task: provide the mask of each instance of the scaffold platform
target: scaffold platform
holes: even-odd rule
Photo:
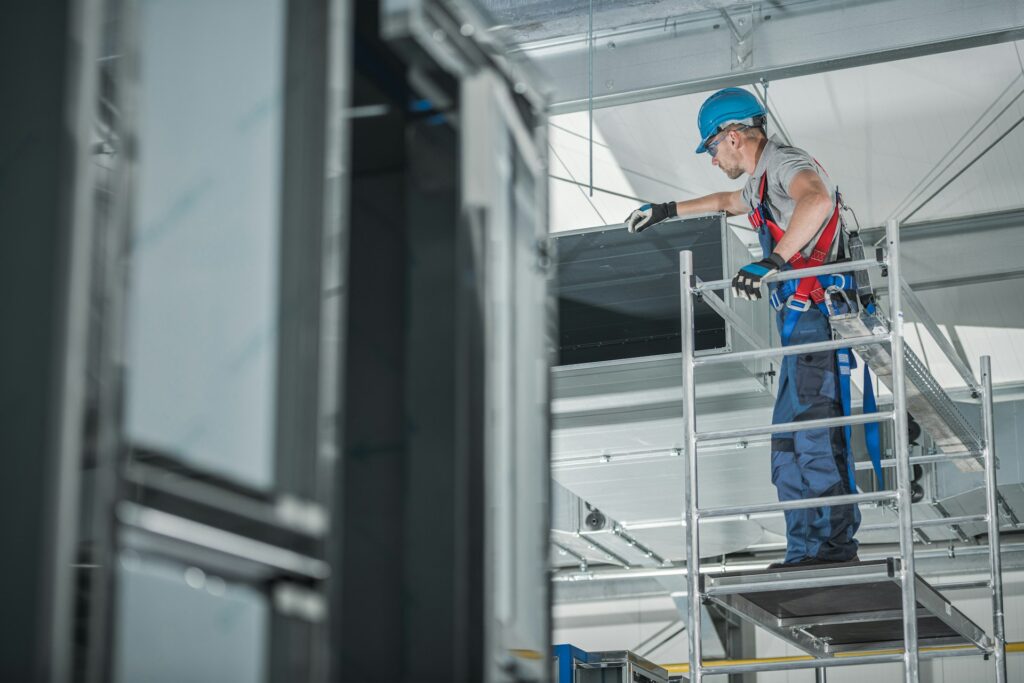
[[[904,648],[904,630],[900,578],[901,564],[897,557],[883,560],[760,570],[740,573],[706,574],[701,577],[701,591],[707,600],[763,628],[790,644],[815,657],[831,657],[842,653]],[[922,578],[915,575],[918,643],[921,647],[973,645],[983,652],[992,646],[985,633]]]

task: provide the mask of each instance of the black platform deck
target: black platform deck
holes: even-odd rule
[[[709,574],[701,577],[701,590],[708,600],[758,625],[813,656],[828,657],[839,653],[903,647],[903,619],[899,559],[890,558],[885,560],[737,573]],[[983,631],[919,576],[915,576],[919,646],[973,645],[984,651],[991,646]]]

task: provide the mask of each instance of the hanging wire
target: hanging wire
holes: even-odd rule
[[[597,192],[635,201],[639,203],[649,203],[651,201],[637,196],[623,193],[605,188],[594,186],[594,188]],[[549,173],[548,176],[550,179],[582,187],[586,187],[586,183],[581,183],[574,180]]]
[[[588,121],[589,131],[588,135],[589,141],[589,193],[592,198],[593,195],[594,176],[593,167],[593,72],[594,50],[593,25],[593,0],[590,0],[589,5],[588,32]]]
[[[950,160],[950,156],[970,134],[995,108],[1003,97],[1013,89],[1017,82],[1024,78],[1024,62],[1017,41],[1014,45],[1020,71],[989,106],[950,148],[942,158],[925,175],[910,192],[907,197],[898,204],[890,217],[896,217],[902,209],[908,206],[923,193],[926,187],[934,182],[964,155],[972,145],[994,125],[1006,111],[1024,95],[1024,89],[1007,103],[992,119],[986,126],[976,133],[972,139]],[[904,221],[921,209],[935,194],[902,219]],[[946,183],[940,191],[950,184]],[[977,159],[969,163],[973,164]],[[962,170],[954,179],[960,175]]]
[[[897,210],[893,212],[894,217],[903,208],[909,205],[924,192],[925,188],[936,180],[963,156],[977,140],[989,130],[1010,107],[1024,95],[1024,89],[1014,97],[994,116],[990,122],[973,136],[954,157],[948,158],[997,105],[1002,98],[1021,80],[1022,76],[1018,74],[992,103],[951,147],[937,164],[933,166],[911,191],[909,195],[899,204]]]
[[[988,154],[992,147],[1000,142],[1008,135],[1016,130],[1018,126],[1024,123],[1024,117],[1021,117],[1004,133],[999,136],[964,167],[947,180],[925,200],[903,218],[904,221],[909,220],[911,216],[920,211],[930,202],[940,195],[942,190],[949,186],[955,179],[963,175],[983,157]]]
[[[762,87],[762,92],[759,97],[769,119],[779,131],[786,145],[792,146],[791,138],[777,113],[772,113],[769,103],[768,94],[769,81],[762,77],[759,82]],[[758,96],[757,89],[755,83],[755,96]]]
[[[619,165],[619,169],[625,174],[639,177],[665,186],[686,194],[694,196],[701,196],[707,192],[700,192],[672,183],[668,182],[663,178],[650,175],[628,167]],[[560,125],[549,121],[548,123],[549,127],[557,129],[569,135],[585,141],[588,140],[587,136]],[[594,144],[599,147],[610,149],[609,144],[595,141]],[[595,186],[596,191],[607,191]],[[650,200],[640,200],[647,203]]]
[[[566,163],[562,159],[551,143],[548,143],[549,148],[571,179],[579,188],[582,194],[598,216],[603,226],[608,224],[584,188],[584,183],[577,181]]]

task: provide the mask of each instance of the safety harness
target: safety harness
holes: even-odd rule
[[[801,278],[797,283],[782,290],[793,290],[780,298],[777,294],[779,287],[773,288],[774,304],[784,302],[788,310],[781,333],[784,345],[787,343],[801,312],[807,311],[812,303],[824,308],[826,287],[835,286],[834,278],[827,278],[827,283],[816,277]],[[791,269],[800,269],[824,265],[841,225],[840,213],[842,201],[837,189],[834,210],[812,249],[810,256],[805,258],[799,250],[789,259],[788,264]],[[761,242],[767,258],[786,232],[775,222],[766,198],[768,177],[765,171],[760,180],[757,204],[748,216],[752,225],[762,237]],[[840,276],[844,285],[846,277]]]
[[[813,276],[771,284],[770,302],[777,311],[786,310],[780,334],[783,345],[787,345],[801,315],[815,303],[827,319],[832,311],[825,300],[829,292],[857,289],[857,285],[851,276],[842,274]],[[823,265],[831,252],[833,243],[843,228],[841,218],[842,198],[837,188],[835,195],[835,208],[814,244],[810,256],[805,257],[800,250],[788,260],[788,269],[802,269]],[[785,233],[774,219],[767,197],[767,171],[760,177],[757,201],[748,215],[749,222],[758,233],[764,256],[768,257]],[[836,353],[839,373],[841,401],[844,415],[851,415],[851,399],[850,378],[857,361],[849,349],[838,349]],[[866,442],[879,485],[883,487],[879,424],[864,424]],[[865,363],[864,372],[864,413],[877,412],[869,370]],[[847,457],[850,491],[856,491],[852,457]],[[844,431],[848,454],[852,454],[851,443],[851,427],[845,426]]]

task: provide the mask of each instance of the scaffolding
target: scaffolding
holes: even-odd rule
[[[721,304],[715,291],[729,288],[730,280],[703,282],[694,275],[692,252],[680,251],[681,333],[684,440],[684,515],[688,602],[689,680],[699,682],[706,676],[801,668],[816,668],[819,680],[824,680],[826,667],[902,661],[907,683],[917,683],[921,658],[974,655],[993,659],[997,683],[1006,683],[1005,643],[994,442],[991,358],[982,356],[980,383],[947,343],[901,276],[898,221],[888,221],[884,248],[878,249],[874,258],[865,258],[775,274],[774,281],[881,268],[890,281],[887,321],[880,313],[847,315],[847,328],[830,341],[695,357],[693,316],[695,296]],[[870,423],[892,423],[895,456],[881,463],[896,470],[896,489],[763,504],[699,508],[697,445],[711,441],[739,440],[756,435]],[[708,432],[696,431],[695,368],[710,363],[734,362],[843,348],[856,349],[892,390],[892,409],[878,412]],[[899,557],[877,562],[859,562],[761,571],[725,576],[703,575],[700,569],[700,522],[710,518],[858,503],[887,503],[898,510]],[[966,471],[983,470],[987,512],[976,521],[986,521],[992,615],[991,634],[977,627],[914,571],[914,529],[924,524],[912,522],[911,466],[939,460],[964,461]],[[782,638],[815,657],[809,661],[708,666],[702,662],[700,606],[712,601]],[[946,356],[981,401],[983,434],[978,437],[946,409],[953,404],[904,343],[904,304],[908,304],[932,332]],[[946,435],[942,454],[910,458],[908,414],[911,404],[916,418],[922,412],[933,430]],[[787,596],[804,597],[805,615],[797,608],[783,616],[778,602]],[[823,612],[822,602],[846,608]],[[964,521],[949,517],[941,522],[951,526]],[[726,324],[743,324],[732,315]],[[878,649],[897,648],[895,652],[878,653]],[[805,608],[817,599],[817,610]]]

